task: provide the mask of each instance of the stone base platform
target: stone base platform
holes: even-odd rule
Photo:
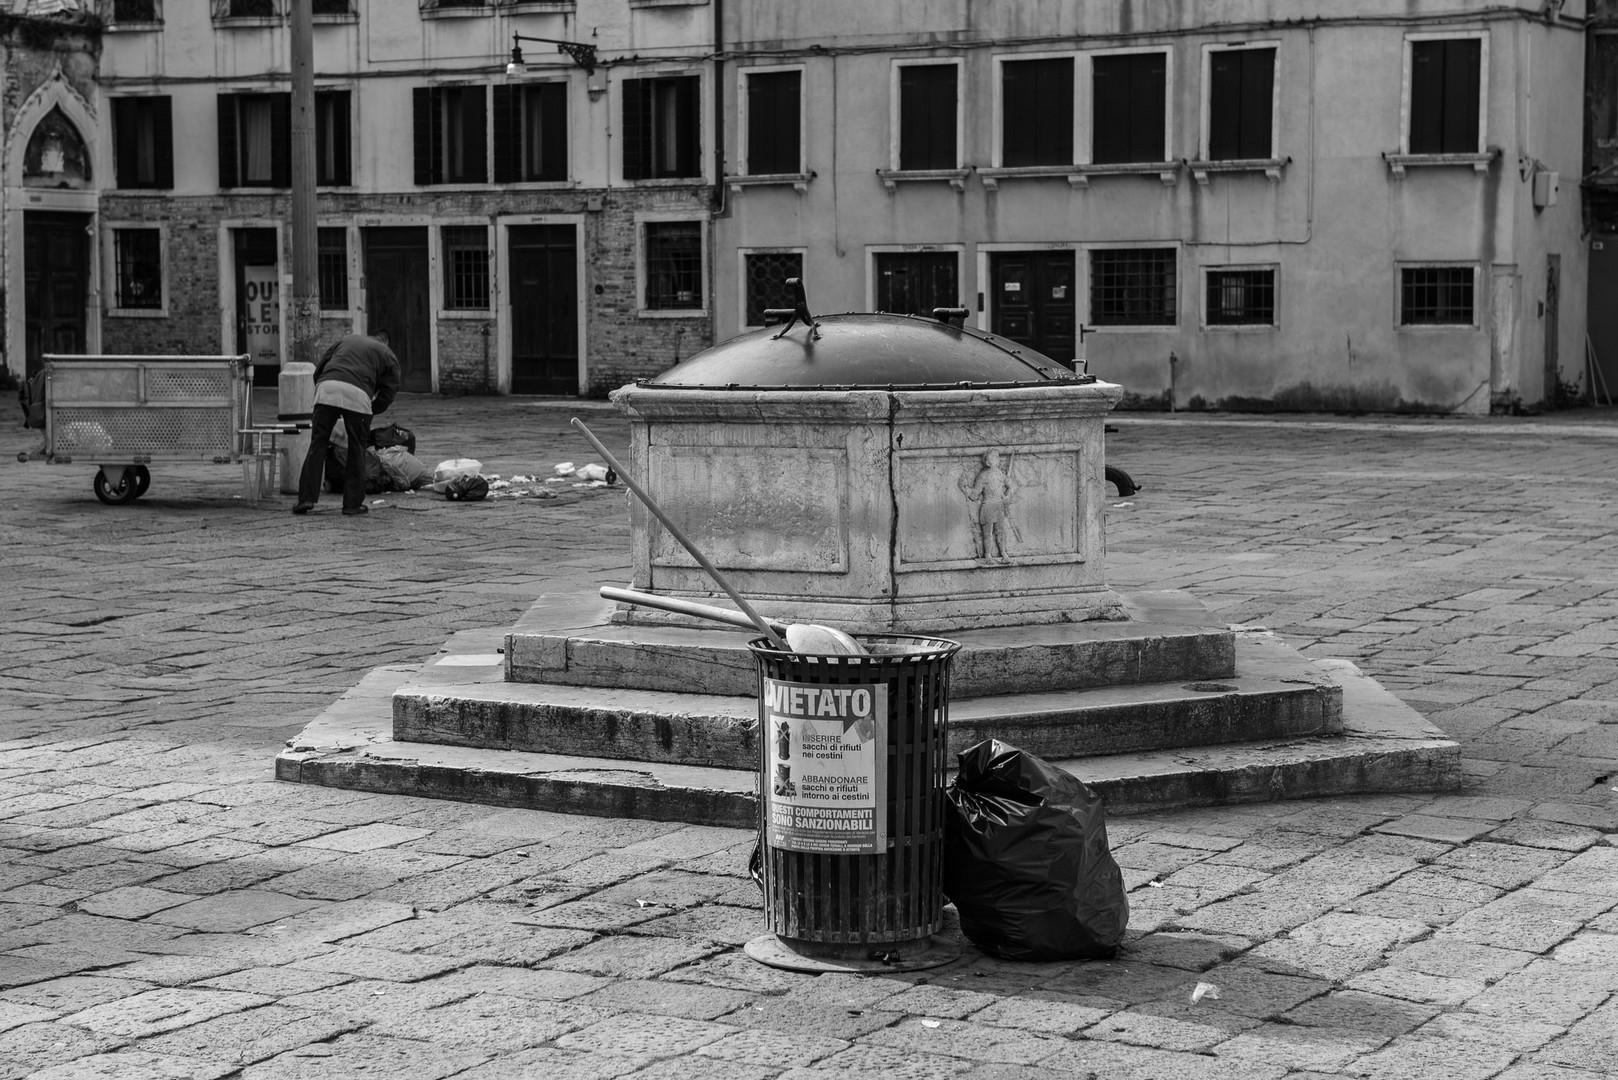
[[[458,634],[425,666],[377,668],[287,745],[275,764],[278,778],[292,782],[566,812],[754,828],[756,817],[752,699],[713,695],[704,724],[670,725],[667,692],[528,684],[505,681],[519,640],[604,637],[605,610],[577,592],[544,598],[510,632],[486,630]],[[1006,696],[951,698],[952,750],[994,734],[1053,761],[1101,791],[1112,813],[1360,793],[1453,790],[1461,781],[1458,745],[1346,661],[1308,661],[1273,637],[1204,629],[1229,640],[1236,674],[1220,674],[1210,687],[1128,685],[1024,694],[1009,727]],[[445,744],[445,738],[501,744],[498,734],[532,727],[512,721],[532,705],[542,710],[567,693],[581,698],[545,742],[508,749]],[[1177,740],[1198,742],[1197,722],[1205,744],[1152,750],[1099,739],[1106,732],[1174,730]],[[1090,625],[1072,641],[1117,641],[1116,624]],[[1155,635],[1137,623],[1135,638],[1149,642]],[[1290,713],[1281,702],[1314,702]]]

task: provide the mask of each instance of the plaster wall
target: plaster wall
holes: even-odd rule
[[[1483,411],[1503,401],[1545,396],[1543,298],[1546,254],[1563,255],[1558,352],[1565,370],[1582,368],[1583,249],[1578,237],[1579,128],[1565,120],[1581,110],[1582,30],[1537,18],[1540,4],[1478,8],[1464,3],[1377,3],[993,4],[933,0],[870,6],[833,0],[816,6],[740,3],[726,37],[749,64],[794,63],[804,67],[805,168],[815,174],[802,193],[785,186],[736,188],[716,225],[718,332],[724,338],[739,329],[742,286],[737,248],[800,248],[814,310],[864,310],[874,305],[873,252],[916,245],[960,251],[960,297],[986,330],[995,326],[988,258],[1006,250],[1075,250],[1077,319],[1089,324],[1088,251],[1097,246],[1172,246],[1179,252],[1176,326],[1101,328],[1085,342],[1091,371],[1124,385],[1133,401],[1161,401],[1172,385],[1177,405]],[[996,59],[1122,47],[1164,47],[1169,51],[1171,184],[1155,174],[1090,176],[1086,187],[1061,176],[1000,179],[992,188],[976,170],[957,191],[944,181],[883,184],[875,170],[890,167],[893,60],[947,57],[961,61],[961,163],[980,170],[993,164],[999,136]],[[1393,168],[1383,155],[1400,155],[1407,122],[1407,37],[1467,33],[1486,39],[1484,143],[1494,155],[1488,162]],[[1236,42],[1276,45],[1276,154],[1286,160],[1273,177],[1259,171],[1194,175],[1202,149],[1205,48]],[[1472,326],[1400,327],[1400,267],[1412,263],[1459,263],[1475,268],[1475,318]],[[1266,328],[1208,328],[1204,317],[1205,267],[1275,266],[1277,321]],[[1531,201],[1533,171],[1556,170],[1568,179],[1557,206],[1536,211]],[[1076,144],[1082,162],[1089,126],[1081,85]],[[727,133],[726,160],[741,159],[735,124]],[[835,55],[797,52],[818,41]],[[925,39],[906,28],[931,26]]]

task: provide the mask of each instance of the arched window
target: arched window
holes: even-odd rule
[[[88,187],[91,180],[90,157],[84,141],[77,128],[58,107],[51,110],[36,126],[26,147],[23,164],[23,181],[25,186],[78,189]]]

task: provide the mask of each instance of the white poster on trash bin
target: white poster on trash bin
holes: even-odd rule
[[[827,854],[872,854],[886,851],[887,743],[888,739],[887,688],[886,684],[820,685],[765,679],[763,709],[769,768],[761,786],[767,810],[769,844],[778,849]]]

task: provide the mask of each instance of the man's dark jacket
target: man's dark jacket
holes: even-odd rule
[[[344,337],[327,350],[315,367],[314,380],[316,384],[328,380],[337,380],[360,388],[371,397],[373,414],[383,413],[395,398],[400,386],[399,361],[387,346],[373,338],[357,334]]]

